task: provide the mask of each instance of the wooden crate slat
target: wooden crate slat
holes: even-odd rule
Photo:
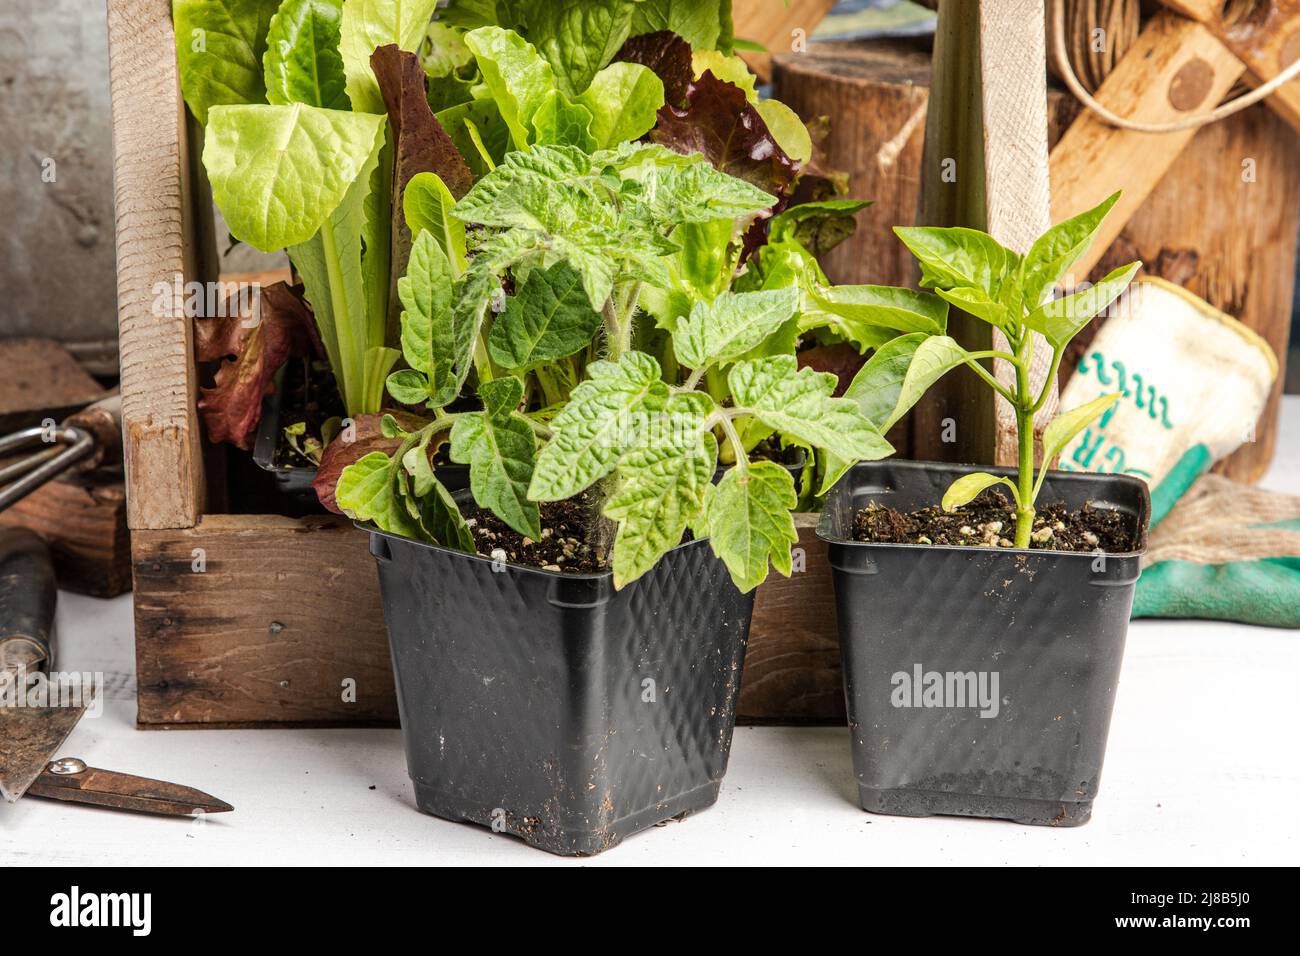
[[[169,0],[108,0],[110,77],[113,119],[116,242],[124,445],[128,490],[128,519],[132,528],[153,529],[193,527],[200,512],[203,491],[190,320],[184,315],[184,302],[158,294],[195,275],[184,107],[180,98]]]
[[[835,598],[827,544],[815,535],[819,514],[795,514],[798,536],[795,571],[788,579],[773,573],[758,590],[738,705],[738,720],[753,722],[843,722],[845,714]]]
[[[194,529],[133,531],[139,725],[348,724],[395,723],[397,718],[392,673],[374,560],[368,552],[367,537],[345,519],[331,516],[298,520],[271,516],[212,515],[203,517]],[[355,680],[356,702],[343,700],[346,679]]]

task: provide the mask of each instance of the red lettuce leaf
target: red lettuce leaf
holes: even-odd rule
[[[224,308],[225,317],[201,318],[195,322],[195,353],[197,362],[222,362],[216,370],[213,387],[201,387],[198,408],[211,442],[228,442],[249,451],[260,420],[263,399],[274,391],[273,377],[290,358],[324,356],[313,317],[297,293],[282,281],[260,289],[255,316]]]
[[[402,198],[409,180],[420,172],[432,172],[438,175],[455,198],[460,199],[473,185],[474,176],[449,135],[433,114],[427,99],[425,73],[417,54],[403,50],[393,43],[375,49],[370,60],[389,118],[395,144],[393,183],[391,271],[394,291],[392,298],[396,303],[396,279],[405,274],[413,238],[405,221]]]
[[[660,109],[656,126],[647,134],[650,140],[682,154],[700,153],[721,171],[745,180],[780,199],[788,198],[799,172],[800,164],[785,153],[770,132],[761,115],[739,87],[716,78],[711,71],[706,71],[688,88],[686,108],[666,105]]]
[[[640,64],[652,70],[663,82],[666,102],[680,107],[685,104],[693,75],[691,46],[681,37],[668,29],[628,39],[613,60]]]
[[[404,429],[414,431],[428,422],[415,415],[397,409],[377,414],[365,414],[355,417],[352,431],[342,430],[324,450],[312,485],[321,504],[328,510],[337,514],[343,513],[337,506],[335,498],[336,487],[343,470],[369,453],[380,452],[391,455],[400,447],[403,439],[385,437],[382,432],[382,421],[385,415],[392,415]]]

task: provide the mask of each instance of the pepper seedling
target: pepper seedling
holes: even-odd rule
[[[986,489],[1001,484],[1010,489],[1016,508],[1015,547],[1030,547],[1037,499],[1047,472],[1047,464],[1084,428],[1103,413],[1121,396],[1111,393],[1058,416],[1043,429],[1042,468],[1034,469],[1034,418],[1046,402],[1066,346],[1089,321],[1111,305],[1127,288],[1142,263],[1135,262],[1113,271],[1095,284],[1058,299],[1050,296],[1092,243],[1102,222],[1121,195],[1117,192],[1097,207],[1048,229],[1022,257],[982,231],[963,228],[899,227],[894,230],[921,265],[921,287],[930,288],[945,301],[1004,333],[1007,349],[966,350],[950,336],[915,333],[897,337],[877,350],[845,392],[883,433],[904,415],[930,386],[949,371],[962,365],[970,369],[1014,409],[1018,442],[1017,480],[976,472],[956,480],[943,495],[942,506],[949,513],[968,503]],[[1049,373],[1040,389],[1031,388],[1030,374],[1036,339],[1037,332],[1053,350]],[[1014,382],[1000,382],[984,363],[1001,359],[1014,371]]]

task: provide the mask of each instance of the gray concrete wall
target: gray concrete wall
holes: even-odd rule
[[[51,337],[79,346],[74,350],[86,357],[85,343],[116,343],[112,181],[111,124],[108,78],[105,0],[0,0],[0,337],[31,335]]]

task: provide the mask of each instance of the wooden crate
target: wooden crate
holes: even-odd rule
[[[155,285],[216,280],[208,196],[195,162],[193,136],[179,92],[169,0],[108,0],[114,144],[116,225],[124,438],[135,604],[140,727],[391,724],[397,716],[375,566],[364,535],[342,518],[224,514],[218,450],[205,448],[195,408],[197,385],[190,321],[180,308],[161,314],[155,309]],[[764,585],[758,597],[740,706],[742,717],[757,720],[824,718],[842,713],[834,612],[825,549],[813,535],[814,516],[799,517],[805,571]]]

